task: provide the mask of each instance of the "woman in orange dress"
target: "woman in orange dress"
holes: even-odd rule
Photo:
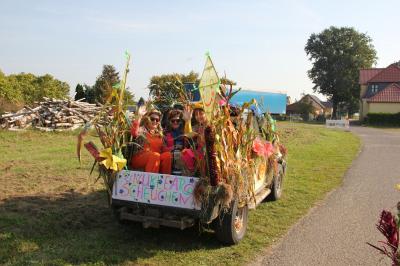
[[[160,124],[161,114],[158,110],[154,109],[150,110],[146,114],[144,105],[138,109],[139,119],[132,121],[131,134],[135,140],[142,139],[141,144],[141,150],[132,156],[131,163],[131,167],[134,169],[144,169],[145,172],[171,174],[172,157],[170,152],[166,151],[163,142],[162,128]]]

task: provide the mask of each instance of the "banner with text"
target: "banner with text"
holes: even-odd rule
[[[195,209],[200,210],[201,206],[195,204],[193,197],[193,189],[200,178],[182,176],[168,175],[156,173],[151,173],[135,171],[124,170],[119,172],[113,188],[113,199],[123,200],[137,202],[167,206],[189,209]]]

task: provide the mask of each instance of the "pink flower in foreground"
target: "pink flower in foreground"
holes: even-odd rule
[[[394,252],[395,251],[396,251],[398,247],[399,241],[399,234],[395,219],[391,212],[384,210],[383,210],[381,214],[381,218],[379,223],[377,226],[378,230],[386,237]]]
[[[397,253],[399,242],[399,231],[396,222],[395,218],[391,212],[383,210],[381,214],[380,221],[376,226],[379,231],[386,237],[387,241],[378,241],[384,245],[380,247],[367,243],[368,244],[378,250],[383,254],[391,258],[393,263],[392,265],[399,265],[400,263],[397,257]],[[388,248],[386,248],[389,247],[389,251]]]

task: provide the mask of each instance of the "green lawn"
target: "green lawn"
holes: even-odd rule
[[[260,250],[271,244],[282,235],[319,200],[323,199],[326,193],[340,185],[343,175],[358,152],[360,145],[359,139],[350,133],[325,129],[323,126],[297,123],[278,123],[281,134],[281,140],[288,148],[288,174],[284,182],[284,195],[281,201],[263,203],[255,211],[251,211],[247,236],[238,246],[223,247],[209,230],[200,233],[197,227],[183,231],[167,228],[143,230],[139,227],[118,225],[107,206],[106,194],[102,189],[101,184],[92,185],[88,177],[92,161],[85,150],[81,167],[75,156],[76,140],[72,133],[51,133],[29,132],[21,133],[0,131],[0,264],[13,265],[41,264],[52,265],[108,265],[112,264],[133,265],[176,265],[243,264],[252,260]]]

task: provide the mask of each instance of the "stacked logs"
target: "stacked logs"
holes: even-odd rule
[[[35,103],[35,107],[26,106],[22,109],[14,113],[6,113],[0,116],[0,128],[12,130],[22,130],[33,127],[34,128],[45,131],[54,131],[73,130],[78,128],[95,117],[102,108],[101,106],[84,102],[80,100],[76,101],[44,98],[44,101]]]

